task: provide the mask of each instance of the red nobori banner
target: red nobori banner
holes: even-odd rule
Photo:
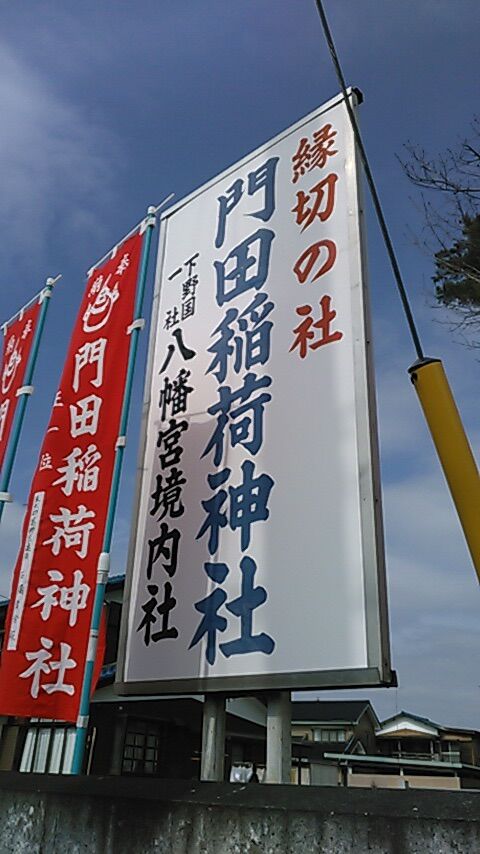
[[[38,300],[20,313],[13,321],[5,327],[4,344],[0,373],[0,472],[2,468],[15,414],[19,391],[22,387],[40,313],[42,298],[40,294]]]
[[[90,275],[72,337],[67,359],[33,480],[23,531],[22,542],[15,570],[0,671],[0,714],[42,717],[75,722],[78,713],[96,583],[98,558],[102,548],[127,369],[130,337],[143,236],[138,233],[122,244],[112,258]]]

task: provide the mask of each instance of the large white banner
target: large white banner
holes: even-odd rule
[[[157,277],[157,299],[152,332],[137,513],[132,535],[118,688],[120,692],[238,690],[385,683],[390,679],[383,555],[372,382],[367,351],[360,221],[354,140],[344,104],[337,97],[169,210],[163,217]]]

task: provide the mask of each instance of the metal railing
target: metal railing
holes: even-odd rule
[[[397,751],[392,753],[392,758],[403,759],[412,759],[424,761],[437,761],[449,763],[457,763],[461,762],[461,755],[459,751],[426,753],[405,751]]]

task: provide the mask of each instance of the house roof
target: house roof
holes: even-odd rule
[[[375,721],[377,720],[375,713],[369,700],[314,700],[310,701],[292,701],[292,723],[298,724],[299,723],[357,723],[364,711],[369,709]]]
[[[394,715],[382,721],[381,722],[381,727],[393,722],[402,718],[410,718],[414,720],[435,728],[439,728],[440,725],[436,723],[430,719],[402,710]]]
[[[420,716],[413,713],[402,710],[402,711],[382,721],[377,731],[377,735],[382,735],[382,730],[387,729],[396,722],[400,722],[403,719],[409,719],[439,732],[446,733],[461,733],[470,735],[479,734],[477,730],[458,727],[450,727],[441,725],[425,717]],[[394,730],[391,735],[395,735]],[[384,734],[388,736],[389,732]]]
[[[440,734],[440,729],[437,724],[427,718],[415,715],[411,715],[403,711],[382,722],[376,730],[377,737],[385,738],[408,737],[418,736],[423,737],[438,738]]]

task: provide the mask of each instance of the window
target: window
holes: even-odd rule
[[[31,719],[30,724],[26,729],[24,742],[18,766],[18,770],[22,772],[28,772],[65,774],[70,773],[75,739],[75,727],[65,724],[54,724],[50,721],[39,719]]]
[[[329,743],[344,743],[346,740],[346,730],[338,728],[326,728],[322,727],[314,730],[314,740],[317,741]]]
[[[457,763],[461,762],[461,754],[458,743],[444,742],[441,745],[440,759],[443,761]]]
[[[122,773],[141,774],[153,774],[158,773],[161,736],[160,725],[156,722],[134,719],[128,722],[127,732],[125,737],[122,767]]]

